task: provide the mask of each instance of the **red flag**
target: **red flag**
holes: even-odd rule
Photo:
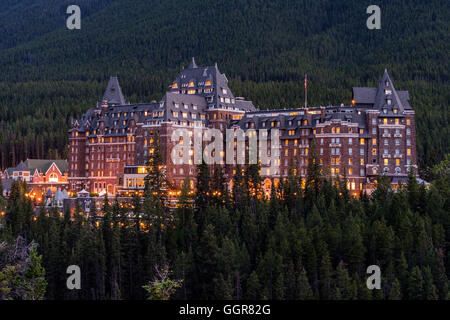
[[[305,90],[307,87],[307,74],[305,74]]]

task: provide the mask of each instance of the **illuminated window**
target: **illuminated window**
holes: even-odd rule
[[[178,83],[173,83],[172,88],[178,88]]]
[[[192,81],[190,82],[189,83],[189,87],[194,87],[194,82]]]
[[[364,158],[360,158],[360,164],[363,165],[364,165]]]
[[[352,175],[353,174],[352,169],[353,168],[349,168],[348,171],[349,175]]]
[[[360,144],[363,145],[365,144],[365,139],[363,138],[360,139]]]
[[[194,89],[190,89],[190,91],[189,89],[187,93],[190,94],[195,94],[196,92],[196,90]]]
[[[340,127],[337,127],[336,129],[336,133],[340,133]]]
[[[397,117],[395,120],[395,124],[398,125],[399,124],[399,120]]]
[[[352,158],[349,158],[348,160],[348,164],[351,165],[352,165]]]
[[[384,124],[388,124],[388,119],[386,118],[384,118],[383,121]]]
[[[396,159],[396,164],[397,166],[400,165],[400,159]]]
[[[56,183],[58,182],[58,177],[56,173],[51,173],[49,177],[49,182],[53,182]]]
[[[377,154],[377,149],[375,148],[372,149],[372,154],[375,155]]]
[[[411,150],[409,147],[407,150],[407,155],[410,156],[411,154]]]
[[[376,145],[377,142],[375,137],[373,140],[372,138],[372,144],[375,145]]]
[[[384,165],[388,165],[389,163],[389,159],[385,158],[384,161]]]
[[[407,125],[410,125],[410,119],[407,119],[406,122]]]

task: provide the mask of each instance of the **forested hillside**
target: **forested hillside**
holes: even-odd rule
[[[188,177],[179,197],[179,205],[172,213],[167,206],[167,191],[164,172],[159,169],[162,159],[156,147],[150,162],[143,198],[135,196],[131,204],[123,204],[116,200],[105,198],[102,210],[103,218],[98,220],[99,213],[93,205],[88,216],[78,205],[71,220],[70,209],[61,214],[56,207],[47,211],[43,206],[37,218],[34,214],[31,201],[25,194],[27,189],[24,182],[14,182],[7,204],[0,195],[0,208],[6,213],[0,216],[0,242],[14,244],[16,238],[37,242],[36,269],[21,282],[22,274],[11,272],[0,249],[0,298],[26,299],[17,284],[27,283],[26,289],[42,299],[161,299],[159,295],[149,295],[143,287],[168,288],[168,281],[163,282],[156,270],[170,270],[169,279],[180,286],[171,294],[170,299],[264,299],[285,299],[366,300],[377,299],[442,300],[449,299],[450,255],[450,201],[450,157],[433,168],[431,188],[420,185],[411,173],[407,183],[394,193],[385,177],[381,177],[375,191],[369,196],[363,194],[358,198],[351,197],[344,177],[331,181],[322,176],[316,150],[312,148],[305,187],[301,188],[293,170],[276,186],[272,183],[271,200],[262,200],[262,182],[257,165],[250,165],[243,172],[237,167],[232,192],[228,190],[221,167],[217,166],[212,173],[207,165],[198,165],[195,193],[189,189]],[[66,267],[75,264],[82,269],[80,290],[68,290],[66,284]],[[376,264],[382,269],[381,290],[368,290],[366,267]]]
[[[132,102],[160,99],[180,68],[187,65],[193,55],[199,65],[211,65],[217,62],[221,71],[228,75],[234,95],[248,97],[262,108],[295,107],[303,105],[304,98],[303,83],[304,74],[309,73],[309,104],[314,105],[350,103],[352,86],[375,85],[385,68],[389,70],[397,89],[409,90],[413,107],[417,115],[419,164],[423,168],[438,163],[449,150],[449,45],[450,10],[448,1],[367,1],[297,0],[275,1],[249,0],[208,1],[194,0],[158,0],[140,1],[130,0],[62,1],[34,0],[22,1],[0,0],[0,109],[0,130],[1,167],[7,167],[27,157],[50,157],[65,156],[66,132],[70,119],[93,105],[101,96],[109,75],[118,75],[127,99]],[[69,30],[65,28],[66,10],[68,4],[80,4],[82,15],[81,30]],[[366,25],[366,7],[371,4],[379,4],[382,14],[381,30],[367,30]]]

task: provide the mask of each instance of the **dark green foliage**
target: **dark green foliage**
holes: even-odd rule
[[[212,65],[217,61],[221,71],[226,73],[235,96],[248,97],[263,109],[304,106],[303,77],[308,72],[308,105],[350,104],[352,86],[374,86],[386,66],[392,75],[397,89],[409,90],[417,121],[419,163],[426,173],[449,152],[450,140],[448,115],[449,87],[449,43],[444,35],[448,34],[449,11],[444,0],[382,2],[382,30],[368,30],[365,25],[367,3],[357,0],[334,1],[330,0],[315,1],[305,0],[270,1],[250,0],[210,1],[197,0],[189,1],[79,0],[82,12],[82,29],[74,31],[66,28],[66,9],[70,1],[35,0],[31,1],[3,1],[0,11],[0,68],[2,72],[0,76],[0,125],[1,167],[5,168],[27,158],[67,157],[67,131],[71,118],[77,117],[101,98],[107,80],[110,75],[119,75],[127,99],[133,103],[160,99],[182,65],[186,66],[191,56],[196,56],[198,65]]]
[[[340,186],[319,177],[317,193],[298,188],[299,178],[290,175],[271,193],[276,196],[268,200],[258,197],[259,177],[257,167],[236,171],[234,190],[227,203],[222,201],[227,195],[223,188],[223,197],[211,192],[221,188],[220,175],[211,175],[208,166],[199,166],[197,191],[191,190],[188,177],[184,182],[177,207],[172,211],[156,205],[158,198],[149,195],[149,199],[133,198],[133,207],[120,206],[117,199],[105,199],[101,219],[98,224],[76,211],[72,219],[68,211],[62,218],[55,209],[37,208],[41,211],[35,220],[28,198],[24,197],[25,185],[17,183],[7,207],[5,218],[1,218],[0,239],[12,240],[20,235],[28,241],[36,240],[47,282],[46,299],[145,299],[149,297],[164,299],[335,299],[341,300],[418,299],[447,299],[448,291],[450,230],[446,194],[449,178],[446,174],[437,177],[430,187],[421,191],[424,200],[419,203],[412,201],[420,185],[416,189],[414,180],[395,192],[381,180],[374,194],[359,199],[347,198],[340,194]],[[79,265],[82,271],[82,290],[68,291],[65,285],[67,265]],[[381,290],[368,290],[366,283],[368,266],[374,264],[381,267]],[[30,271],[29,278],[42,274],[43,269],[36,264]],[[125,214],[140,210],[144,218],[126,218]],[[432,170],[441,170],[445,162]],[[286,201],[286,197],[295,201],[296,205]],[[41,292],[39,284],[34,292]]]

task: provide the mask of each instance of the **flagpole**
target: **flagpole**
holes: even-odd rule
[[[305,108],[307,108],[307,74],[305,74]]]

